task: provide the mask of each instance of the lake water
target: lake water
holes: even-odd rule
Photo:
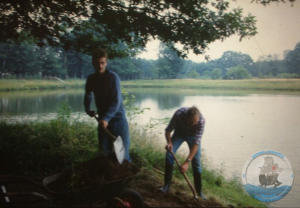
[[[135,95],[136,99],[135,104],[142,108],[150,108],[141,115],[137,116],[134,121],[140,124],[147,125],[151,122],[153,129],[158,135],[153,142],[157,143],[158,148],[163,148],[165,141],[163,135],[164,129],[168,120],[179,107],[195,105],[200,109],[206,120],[206,125],[202,143],[202,147],[205,157],[205,162],[209,167],[221,170],[226,177],[241,177],[241,172],[246,161],[255,153],[264,150],[272,150],[280,152],[288,158],[292,166],[295,176],[294,184],[292,189],[286,197],[279,201],[271,204],[271,206],[280,207],[299,207],[300,201],[300,129],[300,95],[252,94],[241,94],[216,92],[178,91],[154,89],[141,90],[137,89],[133,89],[128,91]],[[73,112],[85,119],[89,118],[83,114],[83,94],[82,90],[76,90],[74,91],[51,91],[43,93],[31,92],[33,93],[9,93],[1,95],[0,104],[0,111],[1,119],[28,119],[39,116],[41,118],[53,117],[62,103],[68,103],[71,107]],[[186,155],[188,151],[187,146],[183,146],[179,152]]]

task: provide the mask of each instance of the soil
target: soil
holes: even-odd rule
[[[75,192],[79,191],[83,188],[87,188],[91,187],[102,186],[105,184],[113,183],[124,180],[135,175],[138,171],[137,167],[127,161],[125,161],[121,164],[114,158],[100,157],[100,156],[92,159],[88,161],[80,163],[70,168],[63,171],[52,181],[47,185],[47,188],[52,191],[59,193],[63,193],[67,190],[70,192]]]
[[[47,188],[51,191],[58,193],[62,193],[68,191],[72,193],[81,190],[85,190],[85,194],[87,196],[93,195],[86,190],[93,191],[99,203],[95,203],[95,197],[93,202],[88,202],[88,207],[106,207],[107,203],[105,198],[101,200],[99,198],[99,193],[95,192],[95,189],[84,189],[87,187],[100,187],[104,185],[117,184],[117,188],[120,189],[119,184],[115,183],[117,181],[129,181],[125,186],[139,193],[142,197],[146,207],[223,207],[221,204],[211,199],[203,201],[202,199],[194,200],[191,192],[187,192],[188,189],[181,184],[174,183],[170,192],[166,194],[159,191],[159,188],[162,184],[163,175],[159,174],[152,170],[148,170],[144,168],[139,169],[126,161],[121,165],[115,160],[101,157],[98,157],[86,162],[78,164],[72,168],[64,171],[52,182],[47,185]],[[71,207],[75,204],[76,208],[81,203],[80,207],[85,207],[85,203],[80,198],[85,196],[81,194],[76,200],[70,200],[70,198],[60,198],[59,205],[58,207]],[[18,182],[14,189],[12,185],[8,191],[40,191],[29,183],[22,183]],[[47,196],[49,193],[41,190],[41,192]],[[40,205],[45,205],[47,204],[44,200]],[[50,207],[57,207],[53,203]],[[104,196],[102,189],[101,196]],[[2,199],[0,199],[0,206],[1,203]]]
[[[149,170],[142,170],[137,177],[130,185],[134,190],[140,193],[144,200],[146,207],[206,207],[224,207],[219,203],[212,199],[204,200],[200,199],[194,199],[192,192],[188,188],[188,184],[178,184],[175,182],[171,187],[169,193],[163,193],[158,189],[162,186],[163,175],[153,174],[153,171]],[[181,187],[186,186],[187,187]]]

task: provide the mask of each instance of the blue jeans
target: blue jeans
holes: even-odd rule
[[[197,152],[192,160],[192,167],[194,179],[194,182],[195,188],[198,194],[201,194],[202,184],[201,175],[202,171],[201,162],[201,144],[198,144],[198,148]],[[171,153],[167,151],[166,155],[165,174],[165,185],[169,186],[171,182],[173,169],[174,159]],[[190,152],[194,144],[195,138],[193,137],[172,137],[173,151],[173,153],[177,153],[176,152],[183,142],[186,141],[188,145]]]
[[[121,116],[121,117],[114,118],[109,122],[108,127],[107,127],[112,134],[116,136],[121,136],[125,149],[125,159],[129,161],[131,161],[129,153],[130,144],[129,129],[128,123],[126,118],[125,116]],[[113,154],[113,148],[112,141],[107,134],[103,131],[102,127],[98,126],[98,137],[100,148],[106,157],[107,156]]]

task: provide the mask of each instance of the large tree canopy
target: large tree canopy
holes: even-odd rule
[[[216,40],[223,39],[236,33],[241,38],[256,35],[255,19],[252,15],[244,16],[241,8],[229,10],[229,2],[225,0],[108,0],[66,0],[62,1],[56,0],[49,1],[27,0],[2,0],[0,3],[0,23],[1,28],[0,41],[15,40],[20,40],[24,35],[32,37],[39,45],[47,44],[63,47],[67,49],[74,49],[89,53],[92,47],[96,45],[108,48],[110,52],[115,51],[121,46],[123,50],[126,49],[135,49],[139,47],[144,47],[150,37],[157,38],[163,42],[168,43],[175,44],[177,50],[181,55],[185,55],[188,51],[192,51],[196,54],[201,54],[207,48],[208,44]],[[256,0],[256,2],[263,3],[267,3],[275,0]],[[125,50],[126,53],[130,52]]]
[[[289,51],[286,56],[285,59],[285,61],[288,67],[290,73],[300,74],[300,66],[299,68],[300,62],[300,42],[295,46],[294,50]]]
[[[264,5],[267,5],[273,2],[284,2],[282,3],[288,2],[292,3],[296,1],[297,0],[252,0],[252,2],[260,3]]]

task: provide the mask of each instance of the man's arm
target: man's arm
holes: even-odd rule
[[[104,121],[109,122],[113,117],[120,107],[122,98],[121,91],[120,82],[119,77],[115,74],[114,73],[112,80],[111,87],[112,101],[108,109],[104,114],[103,119]]]
[[[90,80],[88,77],[86,83],[85,88],[84,103],[85,111],[89,116],[93,117],[95,114],[95,112],[90,110],[90,106],[92,99],[92,90]]]
[[[166,130],[165,132],[165,136],[167,141],[167,144],[165,148],[169,151],[173,151],[173,145],[171,139],[171,132]]]
[[[168,125],[165,130],[165,135],[167,142],[167,144],[165,148],[169,151],[172,151],[173,147],[171,137],[171,132],[175,129],[175,125],[177,117],[176,112],[178,111],[176,111],[172,117]]]
[[[182,163],[181,170],[182,172],[186,172],[189,166],[189,162],[193,159],[198,150],[198,147],[201,141],[200,141],[204,131],[205,121],[204,117],[201,115],[200,114],[200,119],[198,124],[197,129],[195,136],[197,139],[195,143],[191,149],[189,154],[187,158],[183,164]]]
[[[181,166],[181,170],[182,172],[186,172],[189,166],[189,162],[191,162],[198,150],[198,146],[199,146],[198,144],[194,144],[192,147],[188,156],[184,163]]]
[[[194,144],[186,160],[187,162],[191,161],[194,157],[198,150],[198,146],[200,146],[198,144]]]

